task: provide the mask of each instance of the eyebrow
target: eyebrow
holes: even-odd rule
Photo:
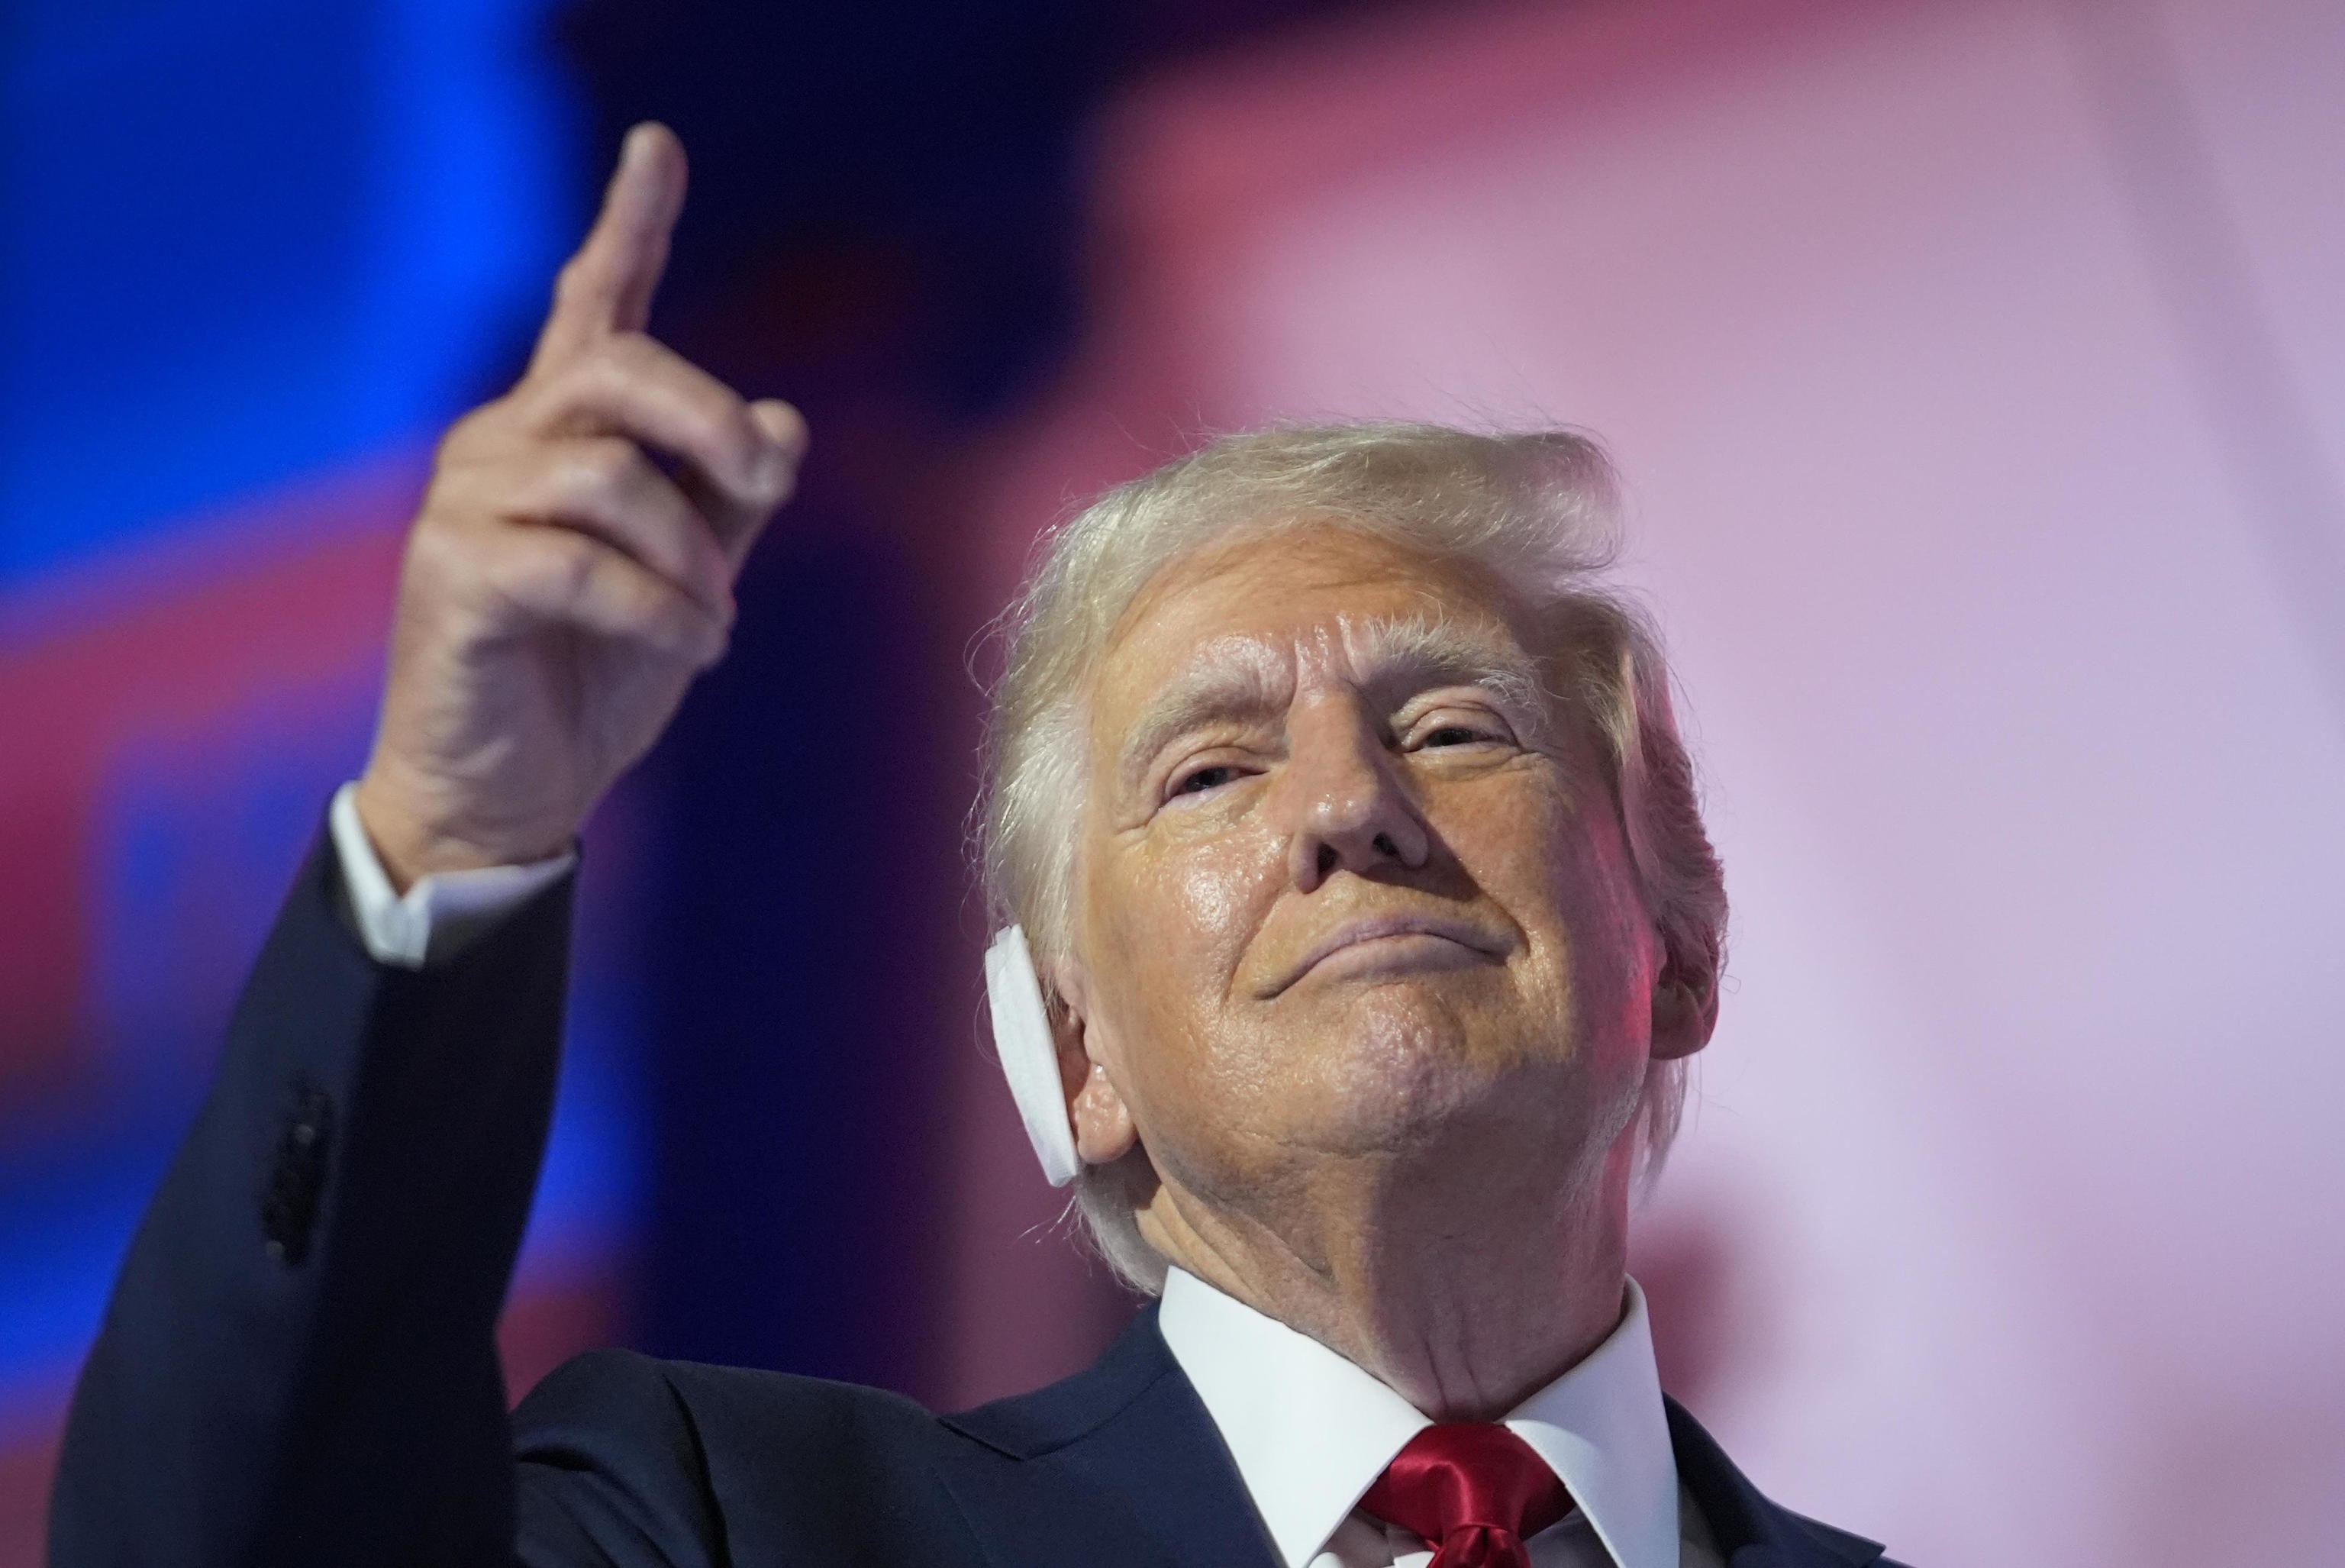
[[[1483,688],[1528,731],[1527,739],[1544,739],[1548,722],[1547,690],[1537,666],[1519,651],[1501,647],[1443,616],[1376,617],[1345,628],[1362,688],[1388,697],[1434,686],[1470,686]],[[1284,711],[1293,699],[1293,678],[1286,658],[1254,638],[1233,636],[1205,644],[1183,672],[1156,695],[1135,718],[1120,750],[1118,777],[1129,785],[1165,746],[1181,735],[1212,722],[1265,720]]]
[[[1292,698],[1293,680],[1284,660],[1254,638],[1233,636],[1208,642],[1180,676],[1154,696],[1135,719],[1122,748],[1117,776],[1128,785],[1138,778],[1153,758],[1176,737],[1213,721],[1264,719],[1284,710]]]
[[[1356,658],[1371,691],[1405,687],[1413,691],[1437,685],[1480,687],[1528,725],[1544,729],[1548,718],[1548,694],[1537,663],[1516,647],[1502,646],[1444,616],[1418,616],[1406,617],[1379,617],[1364,624],[1357,634],[1363,646]]]

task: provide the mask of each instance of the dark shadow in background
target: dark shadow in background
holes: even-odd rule
[[[558,25],[594,118],[580,186],[594,189],[625,125],[648,116],[675,126],[693,157],[693,186],[656,330],[744,391],[787,395],[805,410],[817,439],[805,489],[751,564],[732,655],[695,693],[639,785],[655,872],[647,1021],[653,1194],[630,1337],[647,1350],[879,1383],[919,1394],[937,1385],[944,1305],[947,1052],[969,1048],[976,988],[959,970],[970,909],[959,829],[970,795],[977,708],[962,654],[983,613],[950,591],[958,519],[923,487],[959,437],[1039,387],[1081,327],[1077,271],[1084,126],[1114,87],[1177,56],[1344,6],[1311,0],[1250,5],[892,3],[780,7],[599,0],[572,6]],[[1102,1339],[1129,1307],[1102,1284],[1095,1319]]]

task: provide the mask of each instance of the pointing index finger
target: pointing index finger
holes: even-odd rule
[[[642,122],[629,130],[594,226],[557,280],[553,304],[531,361],[533,372],[556,364],[604,336],[642,330],[648,321],[651,301],[666,262],[671,232],[682,208],[686,182],[686,161],[682,145],[672,130],[655,122]]]

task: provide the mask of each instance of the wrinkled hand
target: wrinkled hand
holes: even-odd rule
[[[724,654],[734,616],[733,582],[761,526],[791,490],[807,439],[798,413],[780,401],[749,402],[643,332],[686,185],[683,147],[666,127],[646,124],[631,130],[594,229],[563,271],[529,370],[511,392],[465,416],[446,435],[403,558],[381,723],[355,799],[360,819],[398,887],[431,872],[541,859],[564,850],[601,795],[658,738],[693,678]]]

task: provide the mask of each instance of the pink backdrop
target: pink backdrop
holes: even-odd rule
[[[1039,521],[1210,429],[1315,414],[1579,423],[1609,440],[1631,486],[1635,563],[1670,632],[1737,910],[1730,994],[1680,1149],[1642,1225],[1670,1378],[1765,1488],[1925,1563],[2326,1562],[2345,1540],[2345,1384],[2337,941],[2345,929],[2345,13],[2326,0],[1872,5],[1801,2],[1741,6],[1470,6],[1297,36],[1264,53],[1205,61],[1123,103],[1101,134],[1091,335],[1058,396],[972,472],[997,545],[986,592],[1006,588]],[[1037,1226],[1053,1213],[984,1059],[969,1052],[958,1383],[972,1398],[1061,1370],[1096,1334],[1099,1292]]]

